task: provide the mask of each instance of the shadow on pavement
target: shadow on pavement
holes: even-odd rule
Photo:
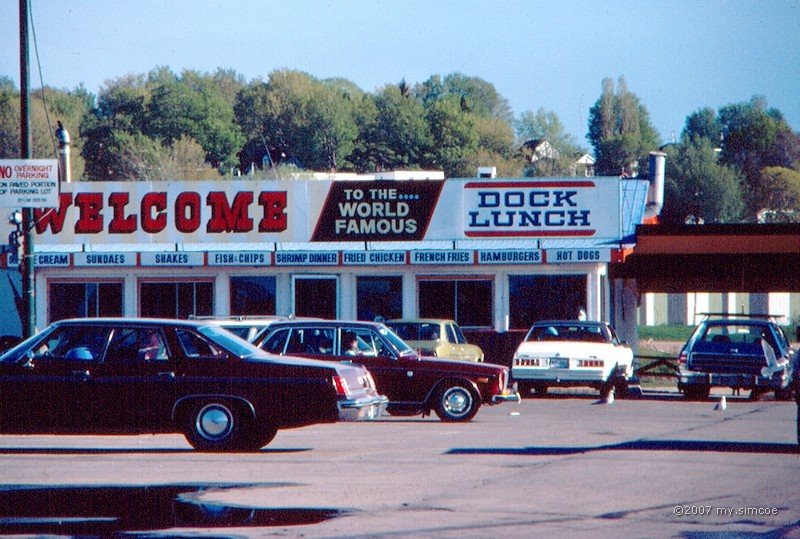
[[[245,484],[200,484],[138,485],[91,485],[35,486],[0,485],[0,534],[49,534],[80,536],[107,536],[159,531],[158,536],[177,536],[167,532],[172,528],[202,529],[236,527],[281,527],[314,524],[348,514],[349,510],[332,507],[251,507],[203,501],[203,493],[241,488],[264,487],[284,487],[294,485],[289,483]]]
[[[800,453],[800,445],[787,443],[734,442],[726,441],[713,441],[699,440],[695,441],[679,440],[639,440],[596,446],[550,447],[492,448],[454,448],[445,453],[456,455],[513,455],[550,456],[580,454],[601,451],[675,451],[698,452],[741,453],[785,454],[795,454]]]
[[[0,455],[7,454],[74,454],[78,455],[83,454],[89,455],[96,454],[176,454],[182,453],[193,454],[203,454],[202,452],[188,448],[136,448],[132,447],[118,448],[92,448],[70,447],[0,447]],[[273,449],[263,448],[256,452],[249,452],[249,454],[266,453],[282,454],[309,451],[314,450],[311,448],[277,448]]]

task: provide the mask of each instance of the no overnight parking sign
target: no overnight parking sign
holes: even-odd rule
[[[34,208],[57,207],[59,203],[58,165],[56,159],[20,159],[18,160],[0,160],[0,207],[7,208]]]

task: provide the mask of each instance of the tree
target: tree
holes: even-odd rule
[[[717,146],[721,143],[723,132],[723,127],[716,115],[714,109],[706,107],[700,109],[688,116],[681,137],[683,139],[695,140],[701,138],[709,140],[713,145]]]
[[[340,165],[345,163],[354,146],[353,142],[359,131],[353,116],[350,94],[337,83],[315,85],[306,106],[306,112],[308,119],[306,138],[306,154],[304,161],[307,167],[317,170],[326,170],[337,171]]]
[[[739,220],[743,206],[740,184],[742,178],[738,171],[719,162],[716,151],[710,140],[701,137],[693,139],[686,137],[681,144],[666,147],[665,201],[660,218],[667,223],[716,223],[735,222]]]
[[[83,142],[79,135],[79,126],[84,116],[90,111],[94,98],[81,86],[72,91],[60,90],[47,87],[32,90],[29,99],[31,147],[32,158],[57,158],[57,143],[54,136],[57,121],[61,121],[71,135],[72,143],[71,176],[76,179],[81,178],[84,172],[84,162],[80,154]],[[20,96],[10,79],[0,77],[0,158],[20,158]]]
[[[764,191],[758,196],[764,203],[764,207],[759,216],[759,221],[774,222],[800,222],[800,172],[791,169],[780,167],[766,167],[761,172],[761,178],[758,187]]]
[[[800,158],[800,145],[797,134],[793,133],[780,112],[776,109],[767,107],[765,98],[755,95],[749,102],[727,105],[719,110],[719,120],[723,128],[722,161],[741,170],[745,177],[746,205],[750,219],[756,219],[761,210],[770,209],[770,189],[760,185],[762,178],[762,170],[767,167],[778,167],[791,168]]]
[[[430,129],[425,117],[425,109],[420,101],[403,90],[403,82],[399,86],[389,85],[379,90],[375,98],[376,115],[374,124],[367,127],[366,134],[373,142],[377,154],[375,157],[379,169],[402,169],[423,167],[430,159],[432,140]]]
[[[604,78],[602,94],[590,110],[588,139],[594,149],[596,161],[596,170],[599,175],[635,174],[639,170],[646,170],[649,152],[658,149],[660,137],[650,121],[648,113],[635,94],[628,91],[624,78],[620,76],[615,94],[612,79]]]
[[[206,160],[215,166],[226,168],[239,162],[236,156],[244,141],[242,134],[234,121],[233,107],[215,86],[192,72],[188,72],[180,79],[161,83],[154,87],[146,112],[147,124],[141,132],[166,144],[185,135],[189,136],[199,142],[206,151]]]
[[[431,164],[442,169],[447,177],[469,177],[474,176],[473,157],[478,149],[479,139],[475,126],[475,117],[463,111],[459,100],[454,96],[449,96],[438,100],[428,107],[427,118],[433,138],[433,159]]]

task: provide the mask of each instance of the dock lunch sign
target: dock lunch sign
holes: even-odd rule
[[[41,159],[19,159],[15,160],[0,160],[0,208],[41,208],[58,206],[59,200],[58,165],[57,160]]]

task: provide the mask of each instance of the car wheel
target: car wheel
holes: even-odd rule
[[[517,382],[517,388],[521,398],[528,398],[532,397],[532,385],[528,382]]]
[[[686,386],[684,389],[684,397],[686,400],[697,401],[703,401],[707,400],[710,394],[710,386],[699,386]]]
[[[480,405],[476,397],[470,389],[458,384],[445,387],[439,394],[435,411],[437,415],[442,421],[455,422],[468,421],[472,419],[477,412]]]
[[[245,430],[240,417],[228,404],[218,401],[207,401],[193,408],[188,417],[185,434],[187,441],[196,449],[202,451],[233,451],[238,450]]]

